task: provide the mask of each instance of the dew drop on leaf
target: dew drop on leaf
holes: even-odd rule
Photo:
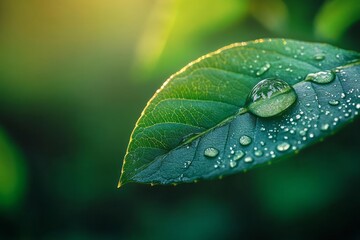
[[[286,142],[281,142],[283,143],[278,144],[276,148],[278,151],[283,152],[289,149],[290,148],[290,144]]]
[[[249,156],[247,156],[246,158],[245,156],[244,162],[247,163],[251,163],[253,160],[253,158]]]
[[[229,162],[230,167],[233,168],[237,166],[237,162],[232,160]]]
[[[243,151],[241,150],[237,150],[239,151],[236,151],[234,156],[233,159],[234,161],[238,161],[239,160],[245,155]]]
[[[206,148],[204,152],[204,156],[212,158],[216,157],[219,153],[219,150],[215,149],[217,148],[210,147],[208,148]]]
[[[327,123],[325,123],[321,125],[320,129],[323,131],[327,131],[329,129],[330,125]]]
[[[254,153],[255,156],[260,157],[264,154],[263,153],[262,150],[256,150]]]
[[[244,135],[240,137],[239,141],[241,145],[245,146],[249,145],[252,141],[252,140],[249,136],[245,135]]]
[[[270,69],[271,65],[268,63],[267,63],[259,69],[256,73],[257,76],[259,76],[263,74]]]
[[[339,103],[339,101],[334,99],[328,101],[329,105],[333,106],[337,106]]]
[[[271,117],[277,115],[281,113],[291,106],[296,100],[297,96],[293,88],[287,83],[282,80],[273,78],[271,79],[264,79],[254,86],[252,90],[248,96],[247,101],[248,110],[255,115],[261,117]]]
[[[316,83],[323,84],[329,83],[335,79],[335,75],[332,71],[328,70],[326,71],[322,71],[315,73],[311,73],[306,76],[305,81],[311,81]]]
[[[325,59],[325,54],[321,53],[318,53],[314,55],[314,59],[318,61],[321,61]]]

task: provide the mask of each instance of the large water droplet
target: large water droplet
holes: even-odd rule
[[[278,144],[276,148],[278,151],[283,152],[289,149],[290,148],[290,144],[286,142],[281,142],[283,143]]]
[[[254,86],[247,99],[247,105],[250,112],[260,117],[269,117],[277,115],[281,113],[291,106],[296,100],[297,96],[293,88],[287,83],[279,79],[264,79]]]
[[[311,73],[306,76],[305,81],[311,81],[316,83],[323,84],[329,83],[334,80],[335,76],[335,75],[332,71],[328,70],[324,71],[322,71],[315,73]]]
[[[215,157],[219,154],[219,150],[215,149],[217,148],[210,147],[206,149],[205,148],[204,155],[207,157],[213,158]]]
[[[252,141],[252,140],[249,136],[245,135],[244,135],[240,137],[239,141],[241,145],[245,146],[249,145]]]
[[[267,63],[259,69],[256,73],[257,76],[259,76],[263,74],[270,69],[271,65],[268,63]]]

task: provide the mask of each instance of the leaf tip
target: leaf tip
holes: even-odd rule
[[[117,186],[117,188],[121,188],[124,184],[128,182],[125,178],[124,180],[124,176],[123,172],[122,172],[119,180]]]
[[[124,185],[127,181],[125,177],[124,171],[125,161],[126,161],[124,158],[123,163],[123,165],[122,166],[119,180],[117,186],[118,189]]]
[[[117,187],[118,189],[122,187],[129,182],[128,180],[124,180],[121,176],[120,179],[118,182]]]

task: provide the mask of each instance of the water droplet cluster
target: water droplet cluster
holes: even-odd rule
[[[331,79],[318,81],[317,80],[305,81],[297,87],[302,94],[306,104],[299,103],[299,107],[289,114],[282,115],[278,121],[275,121],[271,124],[260,121],[255,131],[261,132],[268,139],[265,141],[256,141],[248,134],[243,134],[238,137],[238,141],[229,148],[229,154],[227,154],[227,160],[220,157],[217,158],[214,168],[236,168],[240,163],[247,164],[264,161],[269,158],[274,158],[279,155],[287,153],[291,151],[297,151],[301,146],[310,142],[322,133],[331,131],[332,127],[338,124],[346,118],[352,115],[357,115],[360,108],[360,103],[358,103],[360,98],[359,90],[351,89],[347,91],[334,91],[335,93],[331,93],[324,91],[314,94],[316,87],[326,84],[332,83],[334,88],[342,89],[341,84],[341,78],[337,82],[333,82],[335,77],[332,72],[325,73],[321,72],[312,75],[322,78],[326,77],[327,73],[331,75]],[[268,84],[254,86],[258,89],[251,91],[252,100],[262,99],[262,103],[268,106],[266,100],[271,102],[271,98],[278,89],[283,90],[282,85],[278,88],[274,87],[272,90]],[[218,157],[219,151],[212,148],[206,148],[204,155],[210,158]],[[259,109],[255,111],[250,112],[257,116],[262,115],[258,113]],[[260,88],[263,86],[266,88],[266,91]],[[280,113],[275,109],[277,114]]]
[[[293,72],[293,65],[266,63],[257,67],[259,56],[257,55],[253,65],[247,66],[255,76],[269,75],[272,69],[276,69],[274,78],[267,78],[256,84],[249,94],[246,104],[248,111],[258,120],[254,131],[231,133],[230,141],[226,143],[224,149],[218,149],[214,146],[207,146],[202,154],[213,164],[214,169],[234,169],[244,165],[249,166],[267,161],[271,163],[269,159],[301,149],[304,145],[312,142],[319,136],[325,133],[331,133],[334,127],[349,117],[357,115],[360,109],[360,94],[359,89],[346,89],[342,86],[342,82],[349,81],[345,71],[338,69],[332,71],[328,70],[305,74],[297,77],[300,82],[293,87],[277,77],[276,71]],[[320,67],[327,57],[324,52],[317,52],[311,57]],[[294,54],[294,58],[305,56],[305,47],[300,47]],[[318,89],[324,85],[331,85],[327,87],[328,91]],[[273,116],[278,116],[276,121],[268,121]],[[336,59],[342,59],[343,55],[337,54]],[[356,76],[353,81],[359,81],[360,76]],[[294,52],[294,50],[289,48],[285,51]],[[291,109],[296,103],[296,108]]]

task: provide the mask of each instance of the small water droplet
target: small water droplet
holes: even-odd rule
[[[213,158],[217,156],[219,154],[219,150],[217,150],[217,149],[213,147],[208,147],[210,148],[206,148],[204,152],[204,155],[207,157]]]
[[[185,161],[184,164],[184,168],[187,168],[191,165],[192,161],[188,160],[189,161]]]
[[[247,163],[251,163],[253,160],[253,158],[249,156],[247,156],[246,158],[245,156],[244,162]]]
[[[306,135],[306,131],[302,130],[300,131],[299,132],[300,136],[305,136]]]
[[[289,149],[290,148],[290,144],[286,142],[281,142],[283,143],[278,144],[276,148],[278,151],[283,152]]]
[[[279,79],[264,79],[254,86],[247,99],[247,105],[250,112],[260,117],[269,117],[277,115],[281,113],[291,106],[296,100],[297,96],[293,88],[287,83]]]
[[[245,155],[243,151],[241,150],[239,150],[235,152],[235,154],[233,158],[234,161],[238,161],[240,159]]]
[[[358,103],[357,105],[356,103],[356,107],[355,105],[356,109],[360,109],[360,103]]]
[[[321,61],[325,59],[325,54],[321,53],[318,53],[314,55],[314,59],[318,61]]]
[[[254,155],[258,157],[262,156],[263,154],[264,153],[260,150],[256,150],[255,152],[254,150]]]
[[[259,76],[263,74],[270,69],[271,65],[268,63],[267,63],[259,69],[256,73],[257,76]]]
[[[235,161],[230,161],[229,164],[231,168],[233,168],[237,166],[237,162]]]
[[[339,103],[339,101],[337,100],[333,99],[328,101],[329,105],[334,106],[338,105]]]
[[[323,84],[329,83],[334,80],[335,76],[335,75],[332,71],[328,70],[324,71],[322,71],[315,73],[311,73],[306,76],[305,81],[311,81],[316,83]]]
[[[249,145],[252,141],[252,140],[249,136],[245,135],[244,135],[240,137],[239,141],[241,145],[245,146]]]

